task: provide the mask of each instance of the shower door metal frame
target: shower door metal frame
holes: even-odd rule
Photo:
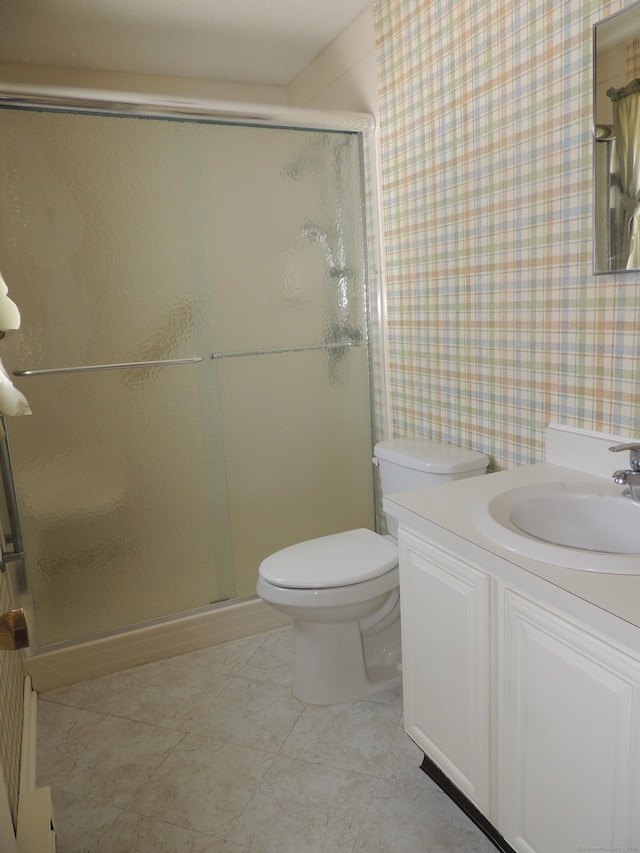
[[[28,109],[99,114],[114,114],[133,117],[178,119],[290,129],[303,129],[323,131],[373,133],[375,126],[374,116],[366,113],[323,111],[280,106],[245,104],[197,98],[157,96],[152,94],[60,87],[40,87],[33,85],[0,83],[0,106]]]

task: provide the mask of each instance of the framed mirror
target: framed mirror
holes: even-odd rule
[[[640,1],[594,26],[594,274],[640,270]]]

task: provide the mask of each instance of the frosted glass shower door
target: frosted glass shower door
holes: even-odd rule
[[[362,209],[361,153],[357,134],[264,130],[221,126],[213,136],[208,128],[200,127],[200,147],[219,162],[243,164],[238,172],[203,169],[203,196],[212,262],[213,317],[225,320],[216,324],[215,352],[225,456],[230,529],[238,595],[254,594],[258,562],[274,551],[299,541],[355,527],[373,525],[371,413],[370,409]]]
[[[34,415],[9,422],[9,433],[39,645],[47,646],[253,594],[260,560],[275,550],[308,537],[374,524],[360,148],[357,134],[230,126],[200,122],[0,110],[0,267],[23,314],[23,328],[0,343],[0,354],[9,370],[36,371],[14,380],[29,398]],[[70,368],[154,361],[152,366],[77,371]]]

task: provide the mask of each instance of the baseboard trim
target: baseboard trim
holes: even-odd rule
[[[433,780],[484,834],[492,843],[500,853],[517,853],[483,814],[427,755],[423,753],[424,759],[420,769]]]
[[[21,754],[20,773],[20,785],[16,839],[18,853],[55,853],[56,845],[53,810],[50,787],[36,788],[37,705],[37,694],[33,689],[31,678],[27,675],[24,682],[24,709]]]
[[[290,624],[291,620],[257,597],[181,616],[157,623],[136,627],[107,636],[67,645],[26,656],[25,664],[35,689],[40,692],[120,671],[138,665],[209,647]]]

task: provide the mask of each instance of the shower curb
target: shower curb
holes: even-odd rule
[[[276,611],[260,599],[253,598],[205,609],[150,624],[146,624],[82,642],[75,642],[26,656],[25,661],[26,671],[31,677],[34,689],[40,692],[120,671],[142,664],[202,649],[290,624],[292,620]]]

